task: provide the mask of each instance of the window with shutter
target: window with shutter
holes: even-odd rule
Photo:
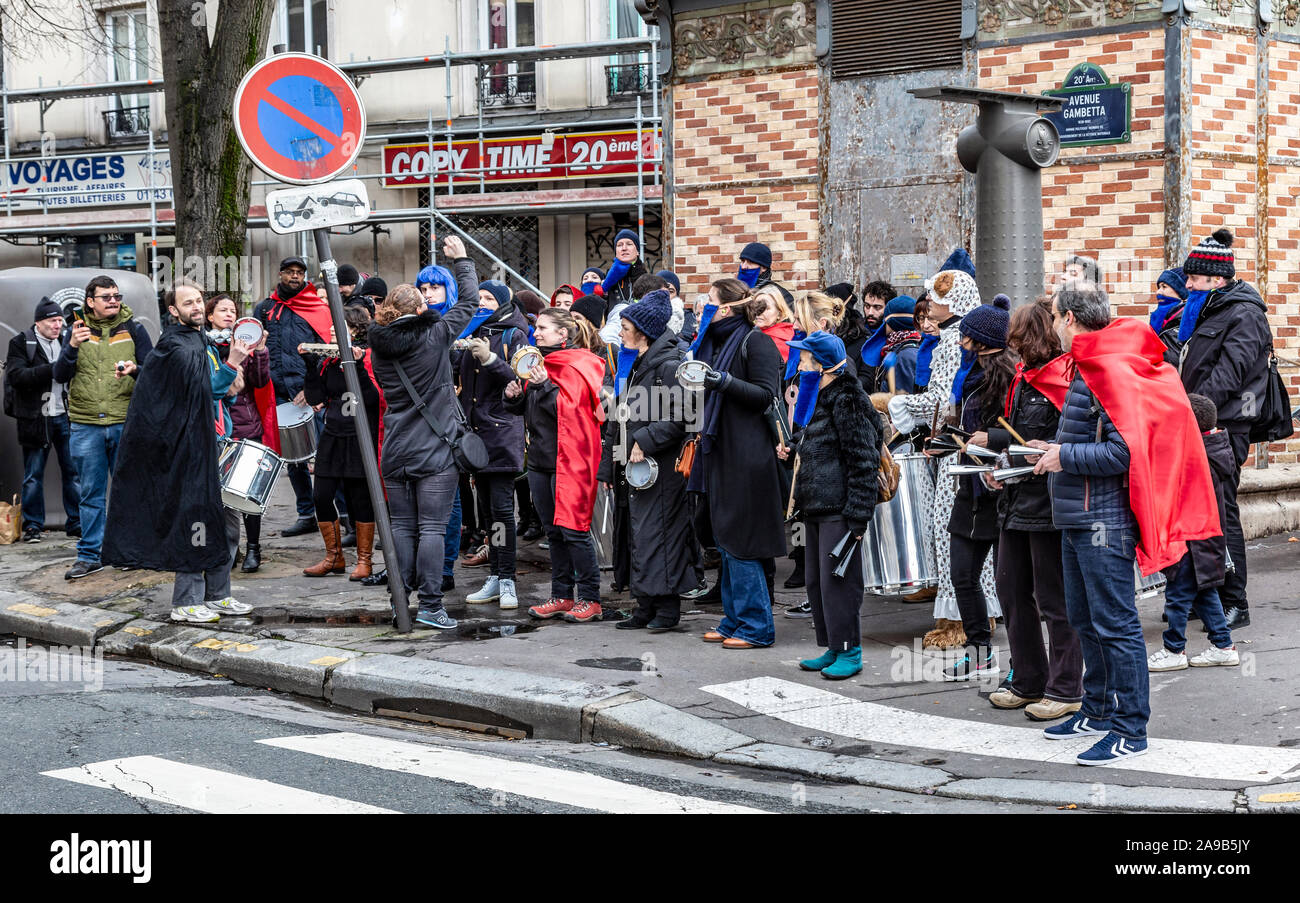
[[[832,5],[832,76],[837,78],[882,75],[907,71],[961,67],[963,44],[961,38],[962,0],[833,0]]]

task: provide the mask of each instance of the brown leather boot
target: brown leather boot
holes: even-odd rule
[[[356,534],[357,565],[350,575],[349,580],[358,581],[370,576],[372,572],[372,560],[375,530],[375,522],[356,522],[354,526]]]
[[[320,522],[318,525],[325,544],[326,554],[324,559],[314,566],[303,570],[303,575],[311,577],[323,577],[329,574],[340,574],[345,572],[345,562],[341,544],[340,522],[336,520],[331,522]]]

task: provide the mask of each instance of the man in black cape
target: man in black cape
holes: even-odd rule
[[[106,564],[176,572],[171,620],[212,623],[222,614],[246,614],[252,608],[230,598],[230,569],[238,542],[239,519],[223,507],[218,476],[217,419],[225,416],[219,403],[236,378],[246,345],[236,340],[226,363],[210,353],[203,331],[205,312],[202,290],[183,282],[167,292],[164,299],[177,323],[167,326],[140,371],[122,433],[112,483],[102,561]]]

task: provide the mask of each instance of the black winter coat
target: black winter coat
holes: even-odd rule
[[[457,352],[461,403],[471,429],[480,436],[487,448],[489,461],[481,473],[517,473],[523,469],[524,440],[524,419],[506,409],[504,394],[505,386],[517,378],[509,364],[514,352],[528,343],[528,322],[521,310],[512,303],[512,309],[499,321],[494,318],[480,326],[474,333],[475,338],[487,338],[496,359],[484,366],[468,351]]]
[[[49,446],[48,418],[44,413],[46,394],[50,392],[55,361],[47,357],[33,326],[14,336],[10,341],[4,368],[4,380],[14,391],[14,413],[17,424],[17,437],[21,448],[44,448]],[[67,409],[67,385],[60,382],[59,388],[65,413]],[[66,327],[55,341],[57,349],[66,341]]]
[[[784,531],[785,501],[774,440],[765,412],[780,389],[784,364],[773,340],[755,328],[746,337],[747,353],[743,348],[734,355],[727,371],[733,378],[723,392],[717,435],[711,452],[698,455],[694,466],[705,466],[707,497],[715,541],[734,557],[747,560],[784,556],[787,552]]]
[[[254,310],[254,316],[261,321],[267,332],[266,350],[270,360],[270,371],[276,394],[277,402],[282,403],[290,400],[304,389],[305,365],[297,349],[300,344],[325,342],[329,337],[319,337],[307,321],[284,305],[271,316],[279,298],[277,285],[270,297],[260,302]],[[308,281],[302,290],[315,287]]]
[[[672,332],[666,331],[635,361],[620,403],[627,404],[626,449],[629,454],[634,443],[659,466],[655,484],[641,491],[625,485],[625,467],[616,468],[627,496],[630,521],[631,575],[630,585],[633,596],[676,595],[695,587],[695,544],[687,540],[691,530],[685,479],[675,471],[676,460],[687,435],[688,411],[684,402],[688,394],[679,385],[674,374],[684,354]],[[604,449],[598,478],[604,482],[614,482],[614,450],[625,432],[615,416],[603,425]]]
[[[640,277],[647,274],[647,270],[642,259],[638,256],[622,279],[613,285],[605,292],[604,299],[606,307],[606,317],[610,314],[615,306],[619,304],[630,304],[634,299],[632,287]]]
[[[1001,529],[1031,532],[1054,532],[1050,495],[1048,491],[1048,480],[1040,475],[1005,485],[998,500],[999,525]],[[1026,381],[1021,381],[1015,386],[1009,421],[1018,434],[1026,441],[1040,440],[1048,442],[1054,441],[1059,427],[1060,413],[1050,400]],[[987,427],[990,450],[1002,452],[1012,444],[1019,444],[1007,430],[998,425]]]
[[[381,465],[385,479],[414,480],[444,472],[456,466],[450,447],[435,435],[401,381],[396,366],[399,362],[444,436],[456,436],[460,431],[450,359],[450,344],[471,319],[478,305],[478,280],[473,261],[463,257],[452,264],[460,298],[444,318],[430,310],[418,316],[402,317],[387,325],[373,324],[368,331],[374,371],[385,397],[384,436]]]
[[[819,391],[811,418],[802,432],[798,447],[799,469],[794,481],[795,509],[807,520],[842,515],[854,531],[865,529],[873,516],[877,497],[877,479],[882,441],[882,421],[859,382],[849,374],[842,374]]]
[[[338,358],[324,358],[314,355],[305,355],[308,364],[305,375],[305,399],[308,405],[326,405],[324,427],[319,438],[314,473],[327,478],[365,478],[365,473],[354,415],[345,412],[347,384]],[[378,455],[379,392],[361,361],[357,363],[358,379],[369,425],[372,445]]]
[[[1220,525],[1226,530],[1225,485],[1231,485],[1237,478],[1235,460],[1228,432],[1217,428],[1213,433],[1202,435],[1214,485]],[[1187,545],[1198,589],[1202,590],[1220,586],[1224,584],[1227,552],[1225,535],[1188,541]],[[1175,568],[1165,569],[1166,576],[1172,578]]]
[[[1049,491],[1052,501],[1053,523],[1057,529],[1095,529],[1098,523],[1110,529],[1132,528],[1136,522],[1130,507],[1127,480],[1130,458],[1129,450],[1124,440],[1081,377],[1076,374],[1069,387],[1062,410],[1056,442],[1061,444],[1060,457],[1062,472],[1049,474]]]
[[[504,408],[510,414],[523,416],[526,431],[527,471],[551,474],[556,473],[558,453],[558,416],[555,404],[559,389],[553,381],[549,379],[541,384],[530,383],[526,392],[514,399],[504,398]]]
[[[1254,287],[1242,281],[1236,281],[1213,293],[1202,309],[1194,331],[1182,348],[1178,368],[1188,394],[1201,394],[1211,399],[1218,407],[1218,427],[1234,432],[1245,432],[1260,415],[1268,384],[1268,351],[1273,341],[1264,303]]]
[[[998,494],[986,486],[978,475],[967,474],[952,477],[956,482],[957,490],[948,525],[948,532],[973,540],[988,541],[997,540],[998,524]],[[986,373],[977,365],[966,379],[959,421],[960,427],[968,432],[987,431],[996,424],[997,408],[993,402],[986,406]]]

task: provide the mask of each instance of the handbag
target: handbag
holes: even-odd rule
[[[400,363],[393,363],[405,388],[417,408],[436,436],[450,447],[457,467],[462,472],[468,473],[479,470],[488,465],[489,458],[486,446],[480,437],[469,429],[459,402],[453,398],[453,404],[460,430],[457,436],[449,438],[439,428],[422,397],[415,389]]]
[[[675,471],[684,477],[689,478],[695,458],[699,441],[699,436],[697,435],[684,444],[677,458],[675,466]]]
[[[1289,393],[1279,373],[1276,355],[1270,347],[1266,386],[1258,419],[1252,424],[1249,434],[1249,441],[1253,443],[1279,441],[1293,435],[1294,427]]]
[[[18,494],[14,494],[11,503],[0,502],[0,545],[4,545],[17,543],[21,536],[22,509]]]

